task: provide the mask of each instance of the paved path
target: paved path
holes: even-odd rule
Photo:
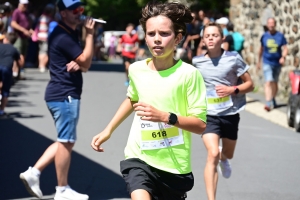
[[[256,109],[263,104],[254,101],[248,104],[247,109],[263,117],[252,114],[248,111],[242,112],[239,138],[235,157],[232,161],[233,171],[232,177],[227,180],[220,177],[217,195],[220,200],[300,200],[299,186],[300,182],[299,168],[300,164],[300,135],[292,130],[267,120],[272,113],[267,113],[260,109]],[[78,141],[75,146],[72,161],[69,180],[71,186],[80,192],[89,194],[91,200],[122,199],[129,199],[126,188],[119,171],[119,161],[123,159],[123,150],[126,144],[129,129],[131,124],[132,116],[127,119],[115,132],[110,140],[104,144],[105,153],[98,153],[93,151],[90,146],[91,139],[97,133],[103,129],[125,97],[126,91],[124,84],[125,78],[123,72],[117,72],[117,66],[112,66],[112,72],[108,66],[104,66],[106,71],[99,71],[97,67],[84,75],[84,85],[81,108],[81,115],[78,127]],[[27,81],[20,81],[14,86],[7,111],[12,115],[11,119],[0,119],[0,200],[9,199],[31,199],[18,178],[20,172],[24,171],[35,162],[49,144],[55,141],[56,135],[53,122],[44,102],[43,97],[49,74],[41,74],[36,70],[27,70]],[[195,178],[195,185],[192,191],[188,193],[188,200],[199,200],[206,199],[203,177],[203,172],[206,156],[206,152],[199,135],[193,135],[193,170]],[[41,177],[41,187],[46,199],[52,199],[55,190],[56,180],[53,163],[43,173]],[[283,111],[278,114],[284,116]]]

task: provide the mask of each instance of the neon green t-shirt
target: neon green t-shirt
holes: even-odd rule
[[[199,71],[191,65],[185,63],[180,60],[172,67],[166,70],[160,71],[151,70],[147,65],[152,59],[146,59],[132,64],[129,68],[129,75],[130,83],[127,91],[127,95],[132,101],[136,101],[146,103],[161,111],[170,112],[174,113],[180,116],[194,116],[206,122],[206,91],[204,81]],[[162,123],[158,123],[141,120],[135,113],[125,151],[125,155],[126,159],[131,158],[139,158],[151,166],[164,171],[176,174],[186,174],[191,172],[191,133],[173,126]]]

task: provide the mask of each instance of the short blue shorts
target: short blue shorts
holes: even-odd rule
[[[278,82],[279,77],[281,70],[281,66],[273,66],[269,64],[265,64],[264,62],[263,66],[263,70],[265,82]]]
[[[62,102],[46,102],[48,108],[55,122],[55,124],[58,135],[57,141],[65,143],[69,142],[71,143],[75,143],[77,137],[76,136],[76,127],[78,122],[80,110],[80,100],[76,99],[72,98],[66,100]]]
[[[0,66],[0,82],[2,82],[2,88],[1,92],[3,97],[9,97],[11,85],[12,85],[12,69],[8,67]]]

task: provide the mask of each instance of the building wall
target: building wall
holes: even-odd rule
[[[251,67],[250,72],[254,80],[256,86],[259,86],[259,91],[263,92],[263,80],[262,71],[256,71],[256,65],[258,58],[258,53],[260,46],[260,37],[264,32],[263,25],[269,15],[276,18],[277,24],[277,30],[283,33],[287,40],[289,53],[279,78],[279,88],[278,97],[286,100],[290,92],[289,73],[292,70],[299,67],[299,62],[300,54],[299,50],[300,44],[299,16],[300,12],[300,0],[231,0],[230,17],[235,26],[235,30],[241,32],[245,38],[243,56],[246,61]]]

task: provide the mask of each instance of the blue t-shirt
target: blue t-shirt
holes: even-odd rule
[[[262,35],[261,40],[261,44],[263,48],[263,63],[268,64],[274,66],[278,66],[282,65],[279,62],[279,61],[282,55],[282,46],[286,45],[288,43],[287,42],[283,34],[277,31],[276,33],[272,35],[270,32],[266,32]]]
[[[78,33],[63,23],[61,21],[55,28],[51,34],[48,39],[48,50],[49,60],[50,80],[46,89],[45,96],[45,101],[64,101],[69,96],[79,100],[81,95],[82,90],[83,80],[81,71],[71,72],[67,72],[67,68],[66,64],[70,62],[75,60],[83,51],[80,44]]]
[[[49,36],[51,34],[54,29],[58,24],[56,21],[53,21],[49,23],[48,34]]]

